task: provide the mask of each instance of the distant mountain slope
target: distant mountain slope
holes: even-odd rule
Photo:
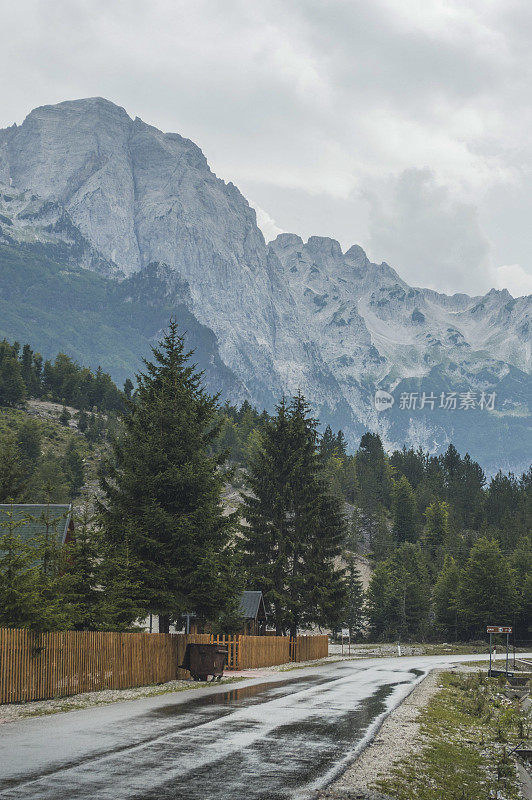
[[[270,409],[282,393],[302,389],[323,421],[343,428],[353,443],[365,428],[378,429],[389,446],[413,443],[438,450],[452,437],[458,447],[492,466],[525,467],[524,447],[530,446],[531,297],[514,299],[506,292],[490,291],[485,297],[449,296],[407,285],[388,264],[372,264],[358,245],[344,253],[335,240],[312,236],[306,244],[293,234],[283,234],[267,246],[256,223],[255,213],[236,187],[215,177],[198,147],[177,134],[162,133],[104,99],[94,98],[35,108],[21,125],[0,130],[0,242],[4,245],[0,254],[0,333],[28,339],[18,332],[28,322],[49,341],[70,351],[92,365],[97,360],[119,380],[134,367],[172,310],[178,309],[197,341],[211,387],[218,384],[225,397],[237,402],[246,398]],[[493,409],[407,408],[401,393],[435,394],[448,392],[498,395]],[[376,387],[393,393],[394,406],[382,412],[373,403]],[[60,315],[53,298],[70,305],[70,311]]]
[[[185,302],[188,290],[186,284],[179,284],[163,265],[152,264],[138,275],[119,283],[80,268],[59,263],[47,254],[45,246],[33,243],[16,246],[0,244],[0,337],[29,343],[46,357],[52,357],[60,350],[89,367],[96,368],[99,364],[120,383],[142,368],[142,357],[150,356],[150,346],[155,345],[170,317],[174,316],[187,334],[187,345],[196,352],[194,359],[206,373],[211,391],[238,392],[239,381],[220,359],[215,334],[199,323],[187,308]]]

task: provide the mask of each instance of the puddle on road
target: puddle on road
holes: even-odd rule
[[[233,706],[245,707],[266,702],[283,696],[294,695],[294,685],[300,691],[306,688],[313,688],[325,683],[330,683],[330,677],[310,677],[306,676],[294,680],[290,679],[278,681],[255,684],[197,698],[185,702],[162,706],[149,712],[146,716],[153,717],[183,717],[183,715],[193,715],[204,709],[211,709],[215,707]]]

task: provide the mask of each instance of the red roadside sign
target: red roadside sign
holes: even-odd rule
[[[508,634],[513,632],[513,628],[512,627],[504,626],[487,626],[487,633],[506,633]]]

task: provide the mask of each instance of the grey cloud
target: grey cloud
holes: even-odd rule
[[[430,169],[413,169],[404,171],[395,181],[390,181],[391,190],[367,195],[371,206],[370,219],[370,255],[392,263],[410,284],[433,288],[443,292],[460,291],[475,293],[490,288],[491,272],[489,259],[490,245],[479,224],[477,211],[474,205],[455,200],[448,187],[438,185]]]
[[[152,124],[191,138],[203,149],[216,174],[239,185],[281,227],[308,236],[315,232],[339,239],[344,245],[370,242],[400,269],[412,242],[377,228],[377,220],[391,215],[386,178],[401,173],[414,175],[427,163],[435,176],[429,203],[436,217],[423,223],[436,242],[445,225],[456,225],[456,255],[444,258],[419,245],[431,283],[448,279],[449,292],[463,287],[463,271],[453,267],[455,256],[478,265],[471,274],[478,292],[484,286],[485,240],[472,204],[477,208],[499,264],[531,264],[532,246],[521,233],[522,246],[515,248],[517,220],[511,209],[532,205],[529,175],[532,168],[530,81],[532,58],[527,35],[532,27],[532,15],[527,0],[425,0],[327,0],[270,0],[254,4],[243,0],[161,0],[109,3],[102,0],[21,0],[4,8],[0,38],[0,71],[11,78],[3,85],[0,127],[20,120],[36,105],[95,95],[105,96]],[[360,197],[369,185],[374,194],[371,230]],[[449,186],[447,200],[438,200],[437,186]]]

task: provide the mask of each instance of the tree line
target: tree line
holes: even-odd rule
[[[21,346],[17,341],[11,344],[4,339],[0,343],[0,406],[16,407],[27,398],[36,398],[47,399],[85,411],[93,408],[103,411],[115,411],[122,412],[124,408],[124,393],[117,388],[110,376],[99,367],[95,372],[79,365],[64,353],[57,354],[54,360],[46,360],[28,344]],[[125,393],[131,392],[133,385],[131,381],[126,381]]]
[[[74,551],[65,559],[61,552],[48,559],[47,568],[55,570],[54,593],[62,598],[62,616],[45,624],[63,626],[68,608],[71,628],[127,629],[149,614],[158,615],[163,632],[192,610],[210,629],[229,633],[241,627],[236,600],[243,588],[263,590],[271,623],[278,633],[291,634],[314,625],[334,630],[347,625],[355,636],[369,635],[372,639],[461,638],[480,637],[486,622],[515,625],[521,638],[527,638],[532,596],[531,516],[532,476],[496,475],[487,483],[481,467],[467,455],[462,458],[452,445],[440,457],[404,448],[387,455],[378,434],[365,433],[356,452],[349,454],[342,431],[320,430],[302,394],[280,399],[274,414],[259,413],[248,404],[219,406],[218,397],[207,393],[174,321],[133,385],[120,395],[125,407],[100,465],[100,491],[95,519],[86,516],[76,530]],[[34,544],[23,546],[9,573],[15,583],[24,574],[40,568]],[[224,486],[237,480],[244,496],[239,511],[227,514],[223,500]],[[368,591],[364,593],[356,565],[357,555],[367,557],[374,569]],[[17,531],[3,531],[0,536],[10,535],[10,548],[0,539],[0,551],[12,550]],[[31,612],[23,624],[31,626]]]

